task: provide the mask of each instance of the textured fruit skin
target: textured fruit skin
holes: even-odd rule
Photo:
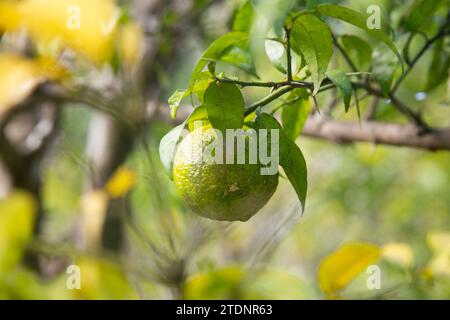
[[[206,146],[214,142],[216,136],[209,130],[202,133],[192,132],[181,142],[175,155],[173,171],[174,182],[179,192],[194,212],[201,216],[215,220],[236,221],[246,221],[258,212],[268,201],[276,190],[278,183],[278,173],[274,175],[260,175],[261,164],[236,164],[194,163],[198,159]]]

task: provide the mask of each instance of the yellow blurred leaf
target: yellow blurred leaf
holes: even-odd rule
[[[412,267],[414,259],[414,255],[412,249],[408,244],[404,243],[386,243],[382,248],[382,255],[386,260],[403,268],[408,268]]]
[[[4,112],[27,97],[35,88],[41,80],[37,66],[32,60],[26,59],[19,56],[8,54],[0,54],[0,114]]]
[[[107,192],[100,190],[95,190],[83,196],[80,207],[81,207],[82,230],[83,230],[85,237],[86,245],[87,249],[91,249],[93,250],[99,247],[101,240],[101,234],[104,221],[107,211],[108,207],[109,199]]]
[[[11,30],[13,30],[17,28],[20,22],[20,18],[17,7],[17,1],[11,1],[3,0],[5,1],[0,1],[0,31]]]
[[[375,262],[379,258],[381,251],[378,246],[368,243],[351,242],[343,245],[334,252],[323,259],[319,267],[318,274],[318,280],[320,289],[329,297],[335,297],[343,289],[361,272],[368,266]]]
[[[441,252],[450,252],[450,232],[438,231],[434,231],[436,232],[431,232],[427,234],[427,243],[430,248],[436,253]]]
[[[142,29],[135,23],[129,23],[121,28],[118,39],[118,46],[119,52],[123,60],[123,62],[129,65],[135,65],[139,60],[143,51],[144,35]]]
[[[120,11],[111,0],[60,0],[56,1],[50,0],[25,0],[20,2],[19,7],[19,11],[21,23],[36,41],[49,44],[54,43],[55,40],[60,41],[63,46],[67,46],[84,55],[89,59],[95,62],[104,62],[109,60],[112,54],[113,42],[117,23],[120,17]]]
[[[116,198],[121,197],[125,195],[132,189],[136,182],[136,177],[135,173],[131,170],[124,167],[120,167],[114,174],[107,183],[106,188],[111,197]]]
[[[76,259],[75,263],[80,269],[80,284],[81,288],[78,290],[73,290],[74,298],[79,299],[136,299],[137,296],[133,288],[128,281],[120,265],[107,260],[85,256]]]
[[[57,64],[53,59],[43,58],[36,60],[29,59],[16,55],[3,53],[5,54],[0,54],[0,114],[8,110],[22,101],[31,94],[38,84],[46,79],[53,80],[58,80],[64,77],[67,73],[65,69]]]
[[[34,225],[34,219],[36,212],[36,204],[34,198],[28,193],[21,191],[14,191],[5,199],[0,201],[0,275],[6,275],[6,272],[15,266],[20,261],[24,247],[31,238]]]
[[[235,296],[238,292],[244,278],[245,274],[244,270],[237,266],[228,266],[222,268],[196,274],[190,277],[186,282],[183,289],[183,299],[190,299],[199,300],[206,299],[236,299],[240,297]]]
[[[443,231],[436,231],[428,233],[427,238],[427,242],[428,246],[432,249],[433,255],[427,265],[425,269],[433,276],[441,276],[450,277],[450,233]]]

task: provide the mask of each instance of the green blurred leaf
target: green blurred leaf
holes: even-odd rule
[[[407,30],[411,31],[415,31],[417,30],[426,23],[429,23],[432,15],[439,9],[440,5],[444,3],[444,0],[416,0],[412,8],[406,17],[405,22],[405,26]]]
[[[297,98],[292,102],[287,102],[282,108],[282,114],[281,112],[283,127],[286,135],[290,138],[294,140],[300,135],[306,121],[311,110],[311,105],[308,99],[301,99]]]
[[[352,35],[343,35],[339,38],[341,42],[344,49],[358,68],[358,70],[367,71],[370,67],[371,63],[372,51],[372,47],[364,40],[356,36]]]
[[[352,84],[351,84],[350,80],[347,76],[344,71],[337,69],[333,70],[329,70],[326,74],[328,77],[336,86],[340,91],[342,95],[345,107],[345,111],[347,112],[350,106],[351,97],[353,92]]]
[[[333,45],[331,32],[327,24],[311,13],[301,13],[294,16],[291,21],[291,48],[298,54],[302,54],[311,73],[311,76],[314,83],[314,87],[313,96],[317,93],[321,82],[324,76],[333,53]]]
[[[450,48],[444,46],[444,38],[440,38],[436,43],[433,50],[433,56],[427,77],[427,81],[425,87],[425,91],[431,91],[442,83],[444,83],[448,78],[450,66]]]
[[[251,0],[248,0],[239,8],[235,16],[233,21],[232,30],[235,31],[241,32],[250,33],[252,27],[254,16],[254,9]]]
[[[373,52],[373,58],[372,71],[384,94],[387,96],[390,90],[391,85],[394,78],[395,72],[398,66],[398,61],[394,54],[383,46],[377,46]]]
[[[266,129],[268,130],[275,129],[279,130],[279,141],[280,163],[296,192],[302,207],[302,212],[304,211],[307,191],[307,171],[306,162],[300,148],[288,137],[287,137],[278,121],[272,116],[266,113],[261,113],[255,120],[256,129]]]
[[[205,93],[204,99],[208,114],[209,119],[214,128],[218,129],[224,132],[227,129],[237,129],[242,127],[244,120],[244,100],[241,92],[237,86],[233,84],[212,82]]]
[[[397,48],[390,38],[381,30],[377,29],[369,29],[366,22],[368,17],[360,13],[349,8],[337,5],[331,4],[323,4],[316,7],[318,13],[331,17],[336,18],[351,24],[364,30],[370,35],[376,39],[386,44],[395,54],[401,63],[403,62],[402,58]],[[385,30],[388,28],[383,24]]]

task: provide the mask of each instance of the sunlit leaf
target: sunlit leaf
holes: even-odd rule
[[[302,54],[311,73],[311,75],[314,85],[313,95],[316,94],[324,77],[329,63],[333,53],[333,45],[331,32],[327,24],[311,13],[301,13],[292,18],[291,43],[291,48],[298,54]]]
[[[176,115],[179,108],[181,102],[189,93],[189,91],[185,89],[178,89],[169,97],[168,101],[170,109],[171,118],[174,119],[176,118]]]
[[[350,106],[351,97],[353,92],[352,84],[351,84],[350,80],[346,75],[344,71],[337,69],[333,70],[329,70],[326,74],[328,77],[337,88],[338,88],[342,95],[346,112],[347,112]]]
[[[364,243],[352,242],[343,245],[334,252],[323,259],[319,266],[318,275],[319,288],[329,297],[334,297],[338,296],[340,291],[347,287],[347,286],[353,279],[370,265],[377,261],[381,253],[381,249],[377,246],[369,243]]]

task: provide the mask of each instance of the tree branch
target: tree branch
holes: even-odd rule
[[[380,144],[399,146],[404,146],[434,151],[439,150],[450,150],[450,128],[440,129],[432,129],[425,133],[421,133],[421,129],[414,125],[406,125],[390,123],[364,122],[361,127],[359,123],[351,122],[345,122],[333,120],[323,120],[323,118],[311,117],[306,123],[302,135],[329,140],[337,143],[368,142]]]

